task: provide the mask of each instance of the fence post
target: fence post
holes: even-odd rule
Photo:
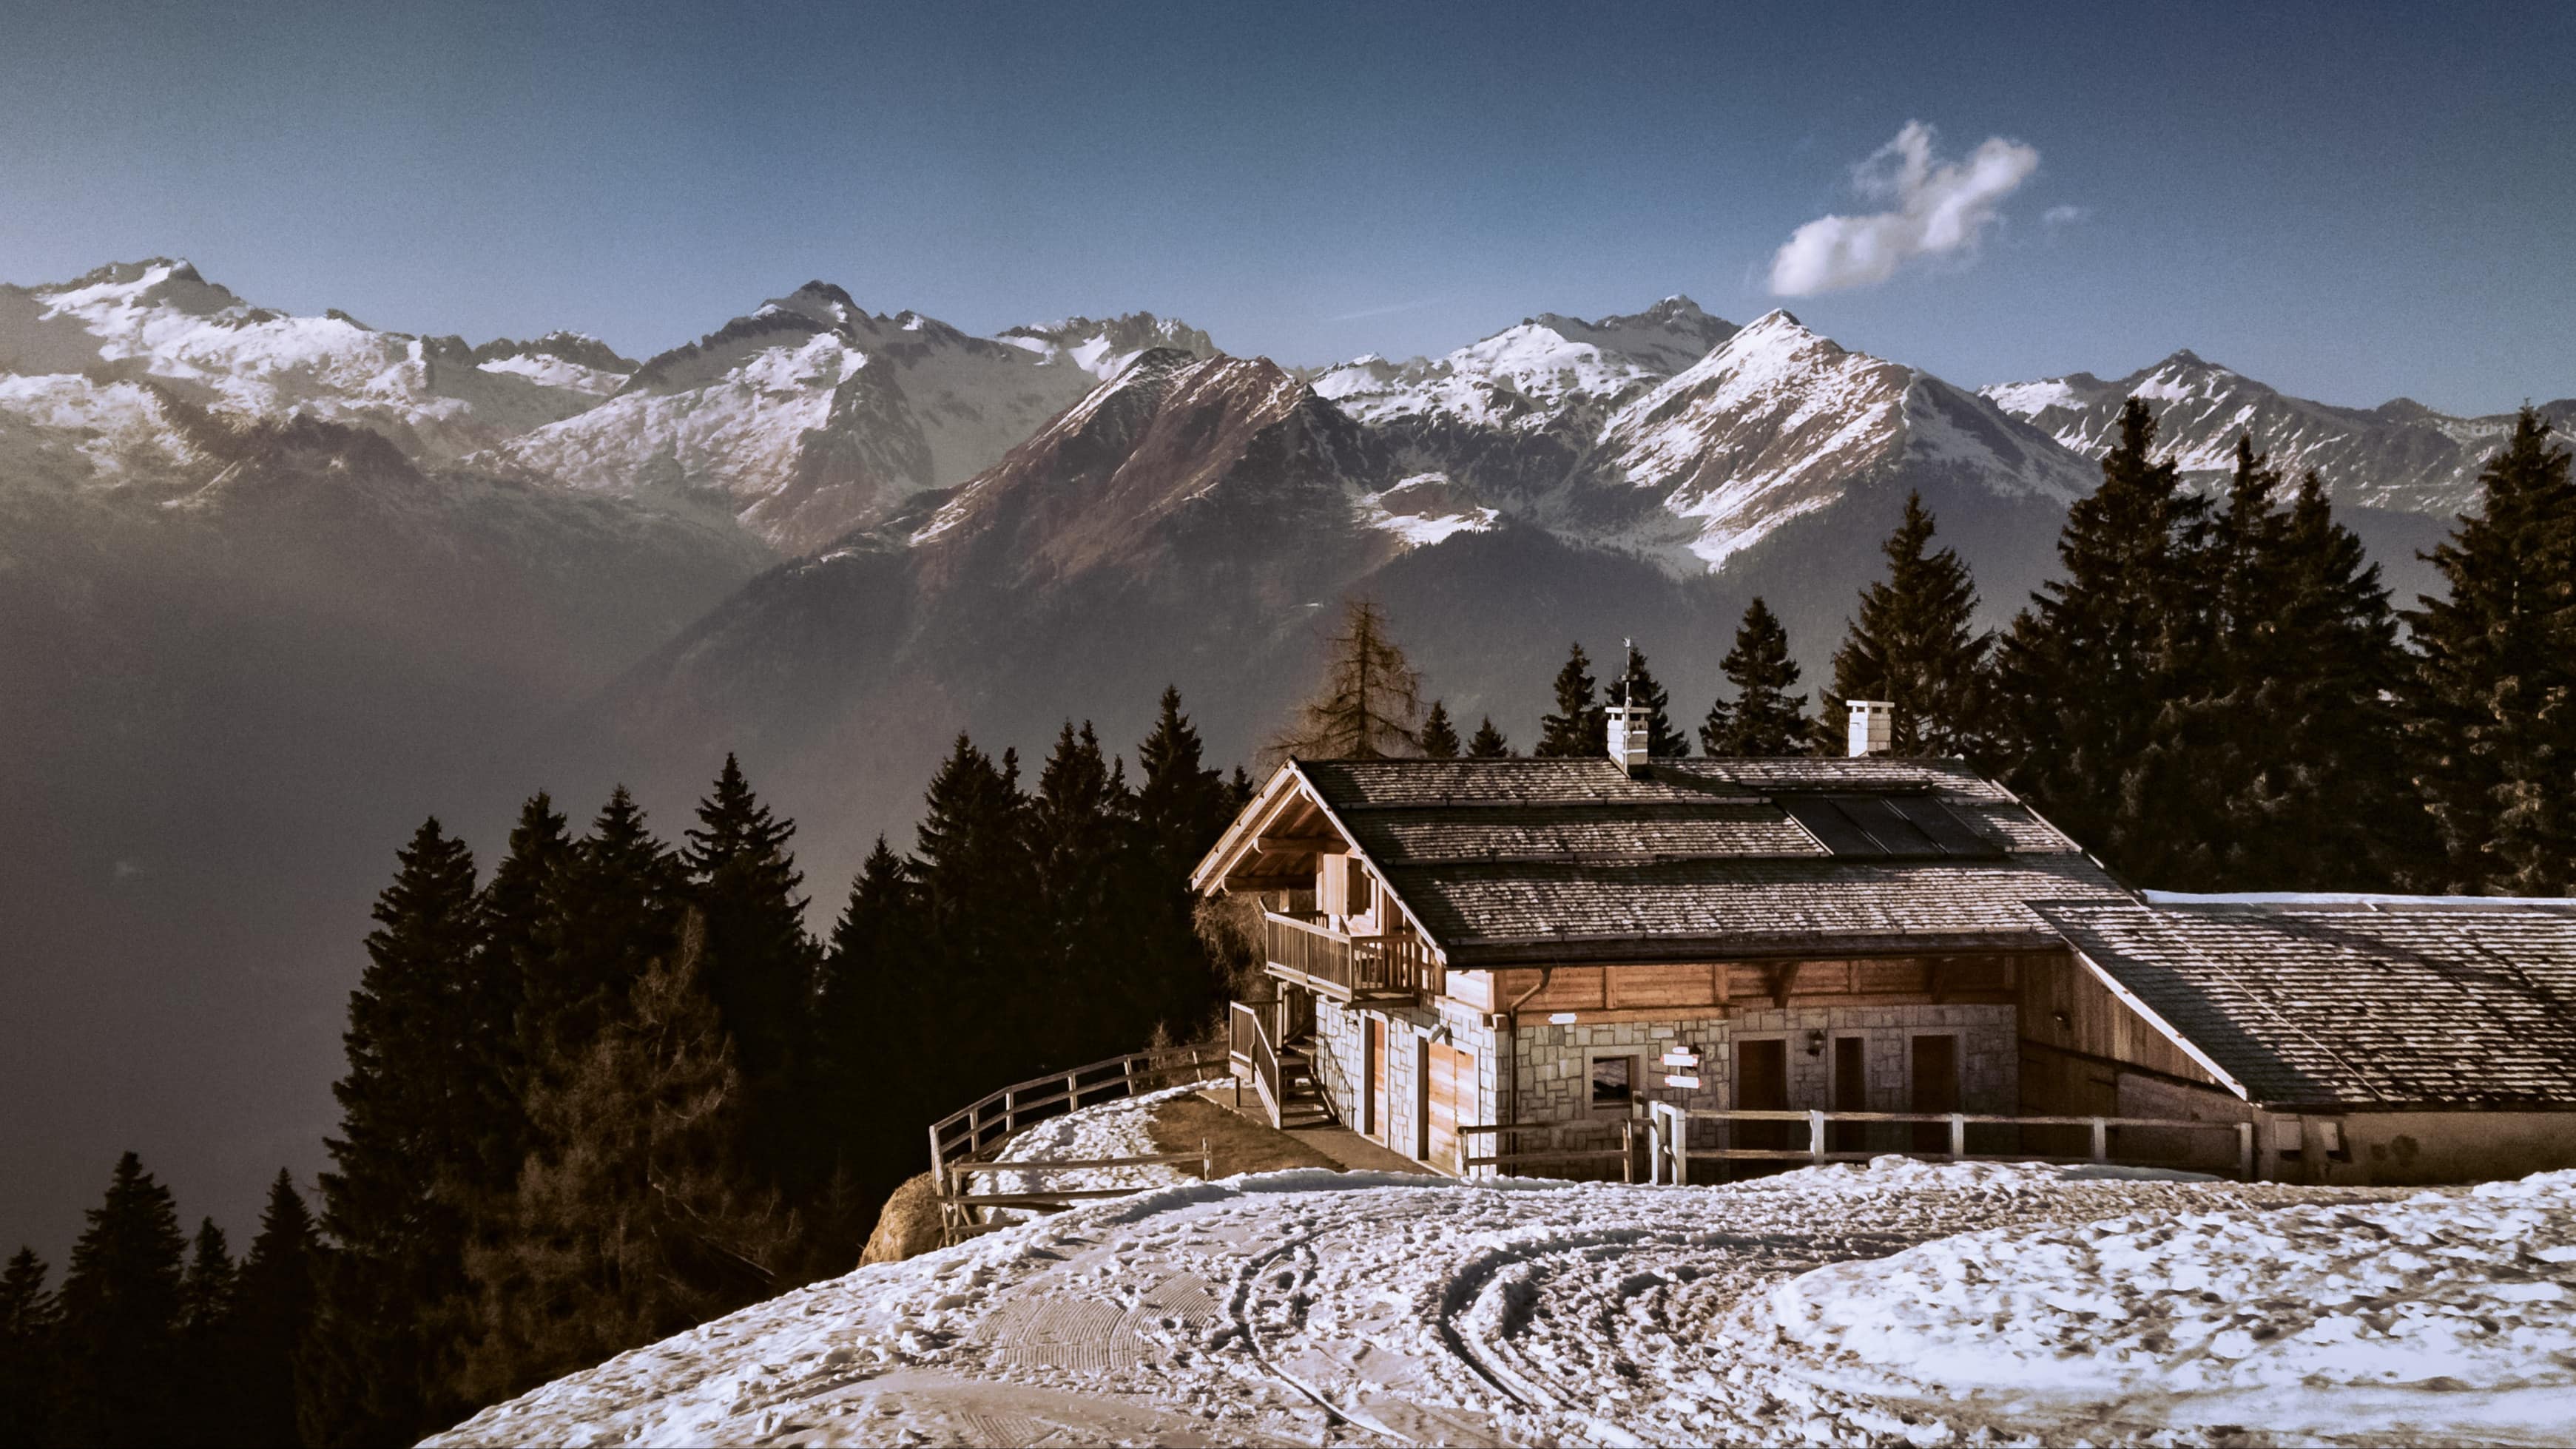
[[[1004,1097],[1004,1120],[1006,1137],[1016,1132],[1016,1089],[1006,1090]]]
[[[2107,1162],[2107,1127],[2104,1119],[2096,1115],[2091,1121],[2091,1160],[2096,1163]]]
[[[1127,1095],[1131,1098],[1136,1095],[1136,1089],[1134,1077],[1134,1059],[1132,1055],[1122,1059],[1122,1073],[1125,1080]]]
[[[2254,1124],[2249,1121],[2236,1124],[2240,1175],[2240,1180],[2251,1182],[2255,1177]]]
[[[1079,1110],[1081,1103],[1076,1084],[1077,1073],[1068,1072],[1065,1078],[1066,1108],[1068,1113]]]
[[[1672,1148],[1672,1156],[1675,1185],[1690,1185],[1690,1164],[1689,1151],[1690,1119],[1685,1112],[1676,1111],[1674,1115],[1675,1139]]]
[[[1949,1116],[1950,1136],[1950,1150],[1949,1155],[1952,1160],[1963,1160],[1965,1156],[1965,1125],[1964,1114],[1952,1112]]]
[[[1650,1108],[1648,1123],[1649,1137],[1649,1186],[1662,1184],[1664,1142],[1661,1111]]]
[[[1636,1120],[1633,1114],[1629,1117],[1621,1119],[1622,1157],[1622,1184],[1634,1184],[1634,1141]]]
[[[1826,1115],[1824,1111],[1811,1109],[1808,1113],[1810,1136],[1809,1150],[1812,1164],[1822,1165],[1825,1161],[1826,1127]]]

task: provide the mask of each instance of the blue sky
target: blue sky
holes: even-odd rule
[[[1293,362],[1445,350],[1543,309],[1595,316],[1682,291],[1737,321],[1770,309],[1773,255],[1807,222],[1888,206],[1855,191],[1853,169],[1920,120],[1949,159],[2000,136],[2037,155],[1962,248],[1902,264],[1883,282],[1784,300],[1819,331],[1971,385],[2080,369],[2125,372],[2184,345],[2298,394],[2365,406],[2400,394],[2462,412],[2575,393],[2576,8],[2299,6],[1969,7],[1061,6],[739,7],[31,5],[21,0],[0,63],[0,281],[58,280],[109,259],[180,254],[254,301],[304,312],[335,305],[379,326],[485,337],[576,327],[638,356],[691,338],[812,276],[840,282],[874,310],[914,308],[978,331],[1069,313],[1151,308],[1204,326],[1229,350]]]

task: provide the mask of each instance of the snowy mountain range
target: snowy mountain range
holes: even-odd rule
[[[2144,399],[2159,421],[2158,452],[2175,460],[2188,480],[2210,486],[2231,472],[2235,440],[2245,432],[2291,476],[2315,468],[2339,504],[2448,516],[2471,505],[2478,468],[2513,426],[2511,413],[2465,418],[2445,415],[2403,397],[2370,409],[2342,408],[2290,396],[2184,349],[2147,368],[2107,381],[2088,373],[1985,387],[1981,393],[2003,410],[2036,426],[2072,452],[2098,459],[2116,440],[2118,412],[2129,396]],[[2561,399],[2540,408],[2562,429],[2576,427],[2576,399]]]

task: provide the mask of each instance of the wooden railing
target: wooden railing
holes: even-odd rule
[[[928,1130],[934,1181],[946,1187],[954,1163],[985,1160],[1024,1125],[1060,1115],[1092,1102],[1213,1075],[1229,1065],[1225,1043],[1206,1042],[1124,1055],[1006,1086],[932,1123]]]
[[[1158,1153],[1094,1159],[999,1162],[964,1161],[949,1164],[941,1198],[943,1242],[951,1244],[1007,1224],[989,1221],[992,1208],[1058,1213],[1084,1201],[1131,1196],[1146,1189],[1134,1186],[1111,1188],[1052,1188],[1027,1186],[1025,1180],[1076,1171],[1162,1165],[1195,1165],[1201,1181],[1212,1180],[1212,1149],[1206,1138],[1197,1152]],[[977,1175],[1021,1174],[1025,1179],[1019,1190],[977,1194],[970,1180]]]
[[[2255,1167],[2253,1124],[2247,1122],[2062,1115],[2018,1116],[1957,1113],[1884,1113],[1851,1111],[1686,1109],[1670,1102],[1642,1103],[1648,1128],[1648,1182],[1688,1184],[1693,1159],[1821,1163],[1868,1160],[1885,1154],[1940,1161],[2024,1161],[2172,1166],[2172,1159],[2146,1163],[2131,1155],[2113,1155],[2110,1134],[2117,1129],[2224,1132],[2234,1134],[2239,1178],[2252,1181]],[[2049,1155],[2026,1152],[1970,1153],[1967,1149],[1969,1128],[2087,1128],[2090,1150],[2082,1155]],[[1947,1150],[1876,1151],[1832,1149],[1832,1127],[1839,1124],[1906,1124],[1946,1136]],[[1689,1142],[1689,1123],[1766,1124],[1762,1130],[1782,1132],[1797,1124],[1806,1127],[1804,1148],[1734,1146],[1732,1126],[1727,1147],[1694,1149]]]
[[[1436,987],[1435,967],[1423,939],[1409,932],[1353,937],[1303,917],[1267,912],[1265,916],[1266,960],[1272,973],[1344,1000],[1372,997],[1414,995]]]
[[[1246,1076],[1252,1080],[1272,1127],[1281,1127],[1283,1092],[1279,1059],[1259,1010],[1240,1002],[1229,1003],[1229,1063],[1236,1081],[1237,1105],[1241,1106],[1241,1085]]]
[[[1462,1124],[1455,1130],[1462,1139],[1486,1135],[1495,1139],[1492,1152],[1480,1156],[1461,1152],[1461,1169],[1491,1166],[1508,1173],[1519,1167],[1617,1161],[1622,1182],[1634,1181],[1635,1136],[1641,1121],[1633,1116],[1612,1119],[1513,1124]],[[1535,1133],[1544,1145],[1532,1149],[1522,1144]],[[1618,1146],[1598,1145],[1602,1137],[1616,1137]],[[1567,1146],[1569,1139],[1594,1142],[1586,1146]]]

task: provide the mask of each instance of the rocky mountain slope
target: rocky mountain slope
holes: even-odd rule
[[[2512,414],[2454,418],[2402,397],[2372,409],[2343,408],[2290,396],[2185,349],[2126,376],[2106,381],[2089,373],[1986,387],[1981,393],[2005,411],[2036,426],[2074,452],[2096,459],[2116,441],[2116,419],[2126,398],[2142,397],[2159,419],[2159,445],[2193,481],[2212,486],[2231,471],[2234,442],[2242,431],[2292,475],[2315,468],[2340,504],[2446,517],[2471,506],[2482,461],[2512,428]],[[2542,405],[2560,427],[2576,427],[2576,398]]]

